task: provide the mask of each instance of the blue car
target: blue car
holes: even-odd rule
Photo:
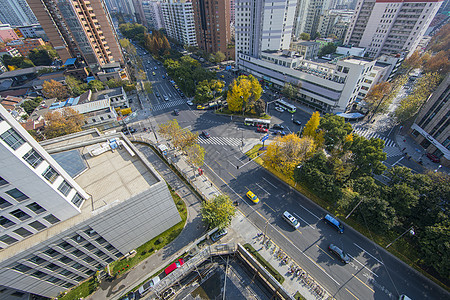
[[[275,135],[285,136],[286,134],[286,132],[285,131],[277,130],[272,133]]]

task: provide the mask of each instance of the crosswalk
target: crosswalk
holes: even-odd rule
[[[381,139],[385,142],[385,146],[383,150],[387,155],[387,157],[391,157],[398,156],[403,154],[394,141],[386,137],[384,137],[375,132],[371,131],[366,128],[360,127],[355,127],[353,131],[356,134],[360,136],[366,137],[368,139],[373,138],[377,138]]]
[[[225,145],[237,147],[241,146],[242,142],[242,140],[238,138],[222,137],[216,137],[204,138],[203,136],[199,136],[198,139],[198,143],[201,144],[221,145]]]
[[[166,102],[157,104],[152,106],[152,111],[157,111],[162,110],[176,106],[181,105],[186,103],[186,101],[182,99],[178,99],[180,100],[170,101]]]
[[[385,143],[385,147],[394,147],[396,146],[395,142],[388,138],[382,136],[375,132],[371,131],[370,132],[367,128],[357,127],[352,131],[356,134],[360,136],[366,137],[368,139],[373,138],[377,138],[382,139]]]

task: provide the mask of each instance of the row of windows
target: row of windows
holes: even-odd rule
[[[27,214],[19,209],[9,213],[12,215],[22,221],[32,218]],[[6,235],[0,236],[0,242],[10,245],[18,241],[17,239],[9,235],[5,234]],[[2,216],[0,219],[0,225],[5,228],[11,227],[16,224],[6,217]],[[33,233],[26,229],[22,227],[12,231],[24,238],[26,237],[33,234]],[[38,221],[34,221],[28,224],[28,225],[38,231],[44,230],[47,226]],[[51,224],[55,224],[60,221],[58,218],[51,214],[50,214],[42,218]]]

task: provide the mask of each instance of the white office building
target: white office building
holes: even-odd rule
[[[295,21],[294,25],[295,29],[295,36],[298,37],[302,33],[307,33],[313,36],[319,31],[319,27],[320,17],[325,14],[329,10],[333,8],[334,2],[333,0],[298,0],[295,16]]]
[[[343,44],[353,45],[366,48],[369,57],[375,58],[382,54],[393,54],[405,51],[413,53],[421,40],[430,23],[439,9],[443,1],[441,0],[407,0],[403,1],[389,0],[358,0],[356,7],[356,12],[353,16]]]
[[[152,29],[156,29],[158,30],[162,28],[165,28],[164,20],[161,7],[161,2],[158,0],[152,0],[148,1],[142,1],[142,6],[144,14],[145,19],[147,23],[148,28]]]
[[[297,1],[282,0],[280,1],[271,0],[267,1],[247,0],[235,0],[235,39],[236,59],[241,53],[258,58],[260,51],[289,49],[293,28],[294,16]]]
[[[28,4],[26,0],[0,0],[0,23],[6,24],[10,24],[12,26],[21,26],[34,24],[38,23],[36,18]]]
[[[192,46],[197,46],[194,17],[193,10],[192,2],[189,0],[164,0],[161,4],[162,13],[167,35],[182,44]]]
[[[386,72],[386,67],[375,66],[377,61],[358,57],[354,58],[350,57],[333,63],[321,61],[306,60],[287,51],[274,53],[270,52],[262,52],[259,59],[240,53],[239,62],[239,69],[260,79],[266,84],[280,90],[284,87],[285,83],[290,83],[294,86],[302,86],[294,99],[305,105],[323,112],[344,112],[362,100],[367,94],[371,87],[379,82]]]
[[[0,285],[3,299],[24,296],[29,293],[51,298],[84,281],[111,262],[121,257],[181,221],[178,212],[165,182],[145,158],[122,133],[104,135],[93,129],[38,143],[26,131],[4,108],[0,106],[0,210]]]

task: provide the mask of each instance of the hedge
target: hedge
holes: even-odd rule
[[[243,245],[243,246],[246,250],[250,252],[263,267],[282,285],[285,279],[271,264],[269,264],[249,243],[247,243]]]

